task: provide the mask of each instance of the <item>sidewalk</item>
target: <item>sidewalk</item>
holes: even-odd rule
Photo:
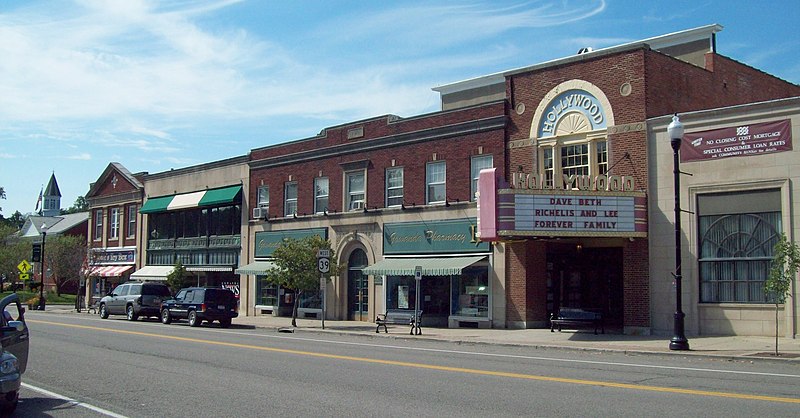
[[[635,336],[610,333],[595,335],[590,330],[553,332],[548,329],[518,329],[422,328],[423,334],[418,336],[409,335],[409,326],[388,326],[390,332],[375,334],[375,323],[367,322],[326,320],[324,331],[320,320],[297,319],[297,327],[292,330],[296,333],[337,333],[396,340],[409,339],[424,339],[448,341],[470,344],[491,344],[579,350],[702,356],[742,360],[776,360],[800,365],[800,339],[779,338],[779,357],[774,357],[775,337],[735,336],[688,336],[690,351],[673,351],[668,349],[670,336]],[[292,331],[291,318],[263,315],[238,317],[233,320],[233,326]],[[47,307],[46,312],[61,314],[76,313],[73,307],[53,305]],[[81,314],[87,314],[84,309]]]

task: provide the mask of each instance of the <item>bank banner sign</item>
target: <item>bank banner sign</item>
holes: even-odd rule
[[[680,152],[681,161],[685,162],[732,157],[759,155],[792,150],[791,131],[791,122],[787,119],[772,122],[749,124],[700,132],[686,133]]]
[[[500,189],[498,197],[498,235],[510,237],[520,236],[564,237],[647,237],[646,206],[646,196],[639,192],[616,192]]]
[[[466,253],[484,253],[490,251],[489,243],[480,241],[477,237],[477,223],[475,218],[467,218],[463,219],[438,221],[385,224],[383,234],[384,255],[399,254],[443,254]]]
[[[328,239],[327,228],[314,228],[310,229],[304,229],[277,231],[255,232],[255,245],[254,258],[270,257],[276,248],[286,239],[293,239],[298,240],[312,236],[317,235],[324,239]]]

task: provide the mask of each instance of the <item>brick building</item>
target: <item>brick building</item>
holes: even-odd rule
[[[505,97],[510,111],[507,132],[507,176],[498,178],[496,231],[483,239],[506,241],[507,327],[545,327],[550,314],[566,306],[601,311],[608,326],[630,333],[651,333],[652,328],[650,260],[652,240],[648,240],[648,218],[664,216],[660,213],[646,213],[654,167],[648,157],[648,118],[671,114],[800,95],[799,87],[717,54],[715,37],[721,26],[712,25],[600,50],[584,49],[575,56],[439,87],[444,109]]]

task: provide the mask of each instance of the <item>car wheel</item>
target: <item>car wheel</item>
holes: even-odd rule
[[[232,322],[230,318],[226,319],[222,319],[220,320],[220,324],[222,328],[226,328],[230,327],[231,323]]]
[[[4,401],[0,407],[0,416],[4,417],[9,416],[16,410],[18,403],[19,399],[19,395],[18,391],[6,393],[4,397]],[[13,398],[13,401],[9,400],[9,399]]]
[[[191,327],[195,327],[199,326],[202,321],[197,317],[197,315],[196,311],[192,310],[188,312],[188,322]]]
[[[161,322],[164,324],[169,324],[173,321],[172,320],[170,313],[168,309],[164,308],[161,312]]]
[[[138,315],[135,313],[134,308],[132,305],[128,305],[126,309],[126,313],[128,321],[135,321],[138,319]]]
[[[102,319],[106,319],[109,317],[109,313],[105,304],[101,304],[100,307],[100,316]]]

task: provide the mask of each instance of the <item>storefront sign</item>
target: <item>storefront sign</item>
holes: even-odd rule
[[[752,124],[685,134],[680,153],[681,161],[685,162],[702,160],[767,154],[792,150],[791,131],[791,122],[787,119],[779,121]]]
[[[275,249],[286,239],[293,239],[298,240],[312,236],[317,235],[324,239],[328,238],[327,228],[315,228],[311,229],[291,230],[279,231],[255,232],[255,244],[254,257],[258,258],[271,256]]]
[[[135,263],[135,250],[113,250],[105,249],[107,250],[93,251],[91,265],[110,264],[118,263],[129,264]]]
[[[491,249],[488,242],[481,242],[477,237],[477,224],[474,218],[455,220],[385,224],[383,233],[384,237],[384,254],[422,254],[487,252]]]
[[[544,111],[541,121],[538,128],[538,138],[544,138],[556,135],[556,130],[562,118],[572,113],[578,112],[584,116],[586,121],[590,124],[589,130],[601,129],[606,127],[606,120],[602,105],[596,97],[587,91],[576,89],[572,89],[564,92],[555,97],[547,106]]]
[[[569,190],[592,191],[635,191],[635,182],[633,177],[629,176],[609,175],[611,176],[601,175],[596,176],[580,175],[568,175],[556,180],[552,186],[547,186],[544,180],[544,177],[537,174],[530,174],[518,172],[512,174],[511,188],[520,189],[543,190]]]
[[[237,299],[240,297],[240,284],[237,280],[233,282],[222,282],[221,285],[222,288],[231,290],[234,294]]]
[[[499,205],[498,234],[502,236],[541,236],[554,237],[565,236],[612,237],[645,237],[647,232],[646,215],[646,199],[644,193],[636,192],[576,192],[566,191],[556,194],[543,191],[518,191],[511,189],[499,190]]]

